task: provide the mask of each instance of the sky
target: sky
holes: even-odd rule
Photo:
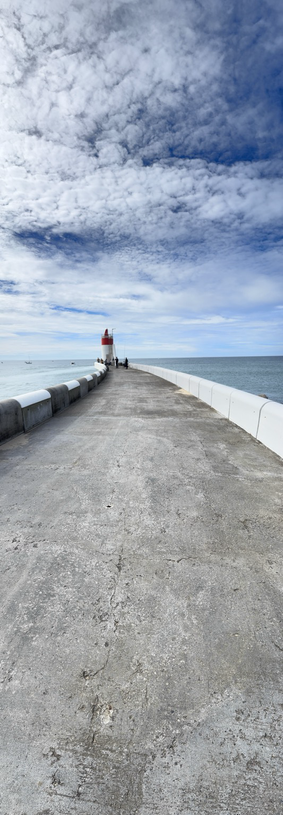
[[[106,327],[114,330],[118,355],[132,358],[263,355],[282,354],[283,276],[282,271],[283,177],[283,6],[281,0],[134,0],[44,0],[2,0],[0,27],[1,102],[0,174],[1,180],[0,253],[1,358],[91,358],[99,352],[100,335]]]

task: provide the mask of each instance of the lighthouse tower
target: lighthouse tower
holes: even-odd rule
[[[111,364],[114,358],[114,353],[113,334],[109,334],[108,329],[106,329],[101,337],[101,356],[103,360]]]

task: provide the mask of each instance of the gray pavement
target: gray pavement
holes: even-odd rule
[[[282,760],[282,667],[283,647],[280,569],[282,540],[282,460],[199,401],[166,382],[136,370],[112,370],[102,385],[81,401],[28,434],[1,445],[1,607],[1,815],[209,815],[283,814]]]

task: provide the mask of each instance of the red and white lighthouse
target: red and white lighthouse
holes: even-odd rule
[[[114,356],[114,351],[113,334],[109,334],[108,329],[106,329],[101,337],[101,356],[104,362],[112,363]]]

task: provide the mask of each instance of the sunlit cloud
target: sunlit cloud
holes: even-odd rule
[[[2,355],[31,354],[46,356],[91,356],[103,328],[115,326],[118,344],[126,342],[128,355],[175,354],[237,353],[240,345],[245,353],[282,353],[282,331],[277,314],[283,299],[282,250],[283,189],[282,148],[282,7],[278,0],[266,0],[260,6],[252,0],[239,16],[219,0],[212,0],[203,7],[197,0],[180,0],[177,9],[174,0],[86,2],[48,1],[43,7],[39,0],[4,2],[1,33],[2,65],[0,148],[2,209],[1,224],[1,273],[0,290]]]

